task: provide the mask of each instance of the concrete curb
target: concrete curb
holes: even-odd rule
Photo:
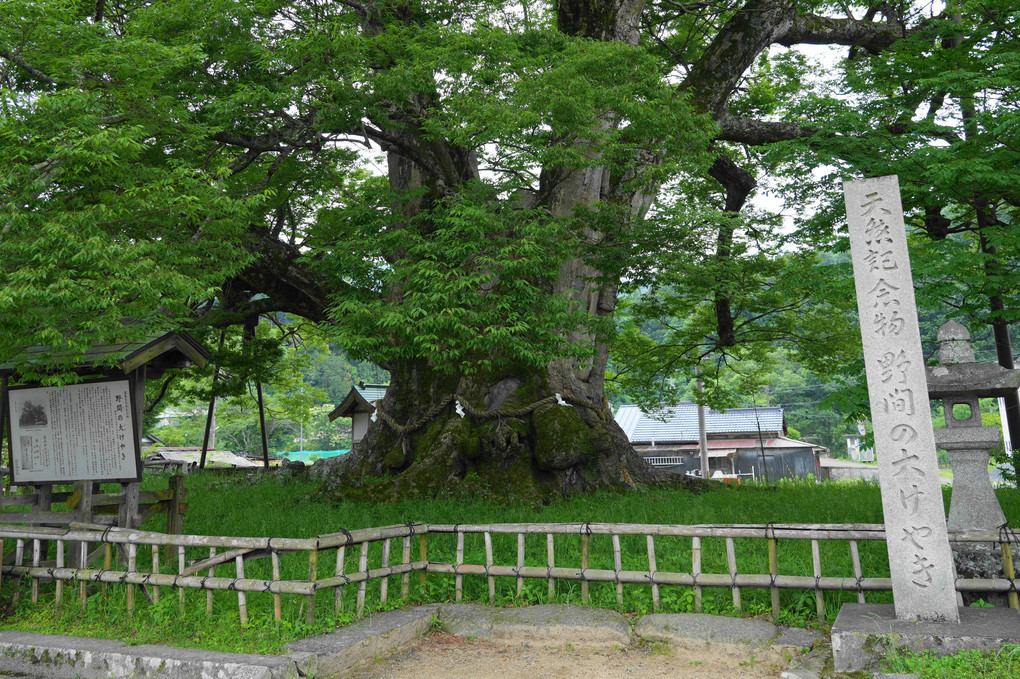
[[[306,676],[327,676],[340,673],[358,664],[406,645],[428,630],[438,610],[436,605],[380,613],[331,633],[302,640],[289,645],[287,655],[273,656],[238,654],[153,645],[127,646],[121,642],[10,631],[0,632],[0,671],[50,679],[107,679],[114,678],[191,679],[293,679]]]
[[[379,613],[336,631],[289,644],[283,656],[246,655],[152,645],[128,646],[120,642],[17,632],[0,632],[0,677],[5,673],[50,679],[256,679],[292,679],[309,676],[341,676],[354,667],[407,645],[427,632],[438,617],[445,631],[455,636],[479,638],[499,643],[591,647],[625,647],[639,641],[732,648],[741,652],[760,649],[778,653],[826,649],[818,644],[822,634],[794,628],[780,628],[766,621],[695,614],[649,615],[638,620],[634,633],[626,619],[615,611],[572,605],[550,605],[502,609],[473,604],[443,604]],[[787,675],[789,679],[817,679],[812,662]]]

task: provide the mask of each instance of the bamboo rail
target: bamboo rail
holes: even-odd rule
[[[78,583],[81,598],[87,596],[88,584],[125,586],[128,613],[137,609],[136,587],[150,603],[158,601],[160,587],[176,588],[183,609],[186,589],[206,590],[205,614],[212,615],[212,591],[235,591],[240,620],[248,620],[248,593],[272,594],[274,618],[281,619],[281,595],[301,597],[306,623],[314,623],[316,592],[333,589],[334,611],[340,612],[343,587],[357,585],[356,609],[359,616],[365,612],[368,582],[379,579],[379,603],[387,603],[389,578],[399,576],[401,599],[410,599],[410,573],[419,572],[422,585],[427,575],[454,576],[456,601],[464,600],[464,577],[486,577],[488,601],[497,602],[498,578],[513,578],[520,597],[526,579],[546,580],[550,596],[556,595],[556,581],[581,582],[581,600],[590,600],[590,583],[614,583],[617,602],[624,603],[624,585],[650,586],[654,610],[660,609],[660,587],[692,588],[695,610],[702,610],[704,588],[731,589],[734,608],[741,609],[741,589],[769,590],[774,617],[780,614],[781,590],[813,591],[818,619],[825,620],[824,592],[856,592],[860,602],[866,592],[891,591],[891,578],[864,576],[858,542],[885,540],[884,526],[875,524],[661,525],[585,523],[544,524],[428,525],[415,523],[334,533],[310,538],[282,538],[179,535],[74,522],[68,528],[0,526],[0,577],[29,578],[31,601],[38,602],[41,582],[55,582],[56,604],[64,600],[64,582]],[[1004,592],[1015,609],[1017,582],[1008,532],[958,531],[950,534],[952,542],[989,542],[1001,544],[1006,578],[957,580],[957,592]],[[739,572],[735,546],[735,539],[765,539],[768,547],[768,573]],[[788,540],[810,541],[810,575],[780,574],[779,542]],[[853,577],[824,575],[820,548],[821,541],[848,542]],[[658,571],[659,555],[676,553],[666,549],[668,538],[690,539],[690,573]],[[648,569],[624,569],[622,536],[643,536]],[[580,547],[580,567],[556,566],[556,536],[578,535]],[[427,536],[455,536],[454,562],[429,561],[427,557]],[[725,541],[726,573],[704,572],[705,539]],[[496,563],[493,535],[516,535],[515,565]],[[546,536],[544,565],[526,565],[526,535]],[[592,557],[599,554],[592,536],[611,536],[612,568],[591,568]],[[466,563],[465,542],[469,534],[482,534],[485,563]],[[281,579],[281,556],[306,560],[304,579]],[[272,573],[269,579],[245,576],[245,561],[269,558]],[[176,573],[160,573],[160,547],[177,551]],[[320,552],[336,550],[335,565],[322,577]],[[152,557],[149,573],[139,562],[139,546],[149,545]],[[369,566],[370,544],[380,543],[379,567]],[[99,546],[93,554],[103,557],[102,568],[89,567],[89,545]],[[391,563],[392,540],[401,539],[399,563]],[[419,560],[411,561],[411,539],[419,535]],[[357,571],[348,570],[347,559],[358,545]],[[4,539],[14,541],[14,550],[4,562]],[[216,573],[217,566],[228,567],[233,563],[233,577]],[[56,561],[45,561],[50,546],[55,546]],[[189,562],[185,550],[200,554]],[[65,561],[65,546],[70,547],[70,564]],[[532,562],[542,563],[538,554],[532,554]]]

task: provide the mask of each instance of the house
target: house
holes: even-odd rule
[[[763,467],[767,479],[818,477],[821,458],[828,457],[828,448],[789,438],[783,409],[779,407],[757,407],[753,408],[734,408],[722,412],[706,407],[705,416],[710,472],[759,478],[763,476]],[[693,403],[682,403],[647,413],[635,405],[622,405],[614,417],[638,453],[652,464],[679,473],[700,470],[698,407]]]
[[[366,384],[360,382],[354,386],[343,400],[328,416],[329,422],[341,417],[349,417],[352,421],[352,448],[364,437],[371,420],[371,416],[375,410],[375,403],[384,398],[388,385]]]

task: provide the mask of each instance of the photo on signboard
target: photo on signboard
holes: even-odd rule
[[[36,402],[32,400],[27,400],[23,403],[19,418],[19,427],[24,428],[48,425],[48,418],[45,405]]]

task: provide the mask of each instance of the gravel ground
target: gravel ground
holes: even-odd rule
[[[779,676],[789,663],[772,651],[754,652],[725,645],[701,646],[695,650],[677,650],[664,645],[641,646],[621,649],[581,650],[569,647],[547,648],[525,645],[503,645],[438,633],[427,636],[410,648],[376,660],[348,675],[352,679],[532,679],[572,679],[579,676],[588,679],[676,678],[691,679],[761,679]]]

